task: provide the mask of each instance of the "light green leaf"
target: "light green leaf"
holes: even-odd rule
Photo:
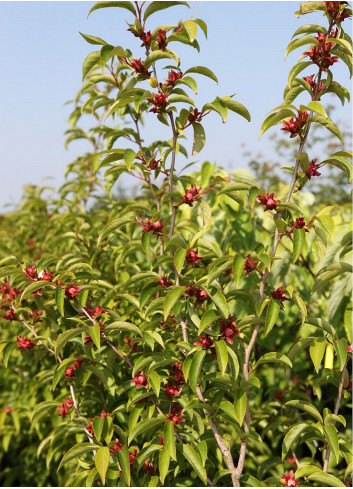
[[[160,451],[159,456],[159,460],[158,464],[159,470],[159,476],[162,484],[164,484],[165,477],[167,476],[169,470],[170,458],[171,458],[169,452],[165,449],[167,448],[164,448]]]
[[[91,8],[88,14],[88,17],[93,11],[104,8],[113,7],[123,8],[128,10],[136,16],[136,11],[134,7],[130,1],[99,1]]]
[[[145,68],[149,68],[152,64],[161,59],[165,59],[167,58],[171,59],[175,59],[175,55],[174,55],[167,51],[155,50],[157,51],[152,51],[147,57],[144,63]]]
[[[302,326],[305,322],[307,317],[307,310],[306,305],[302,298],[298,295],[297,294],[293,294],[292,298],[296,304],[300,312],[302,321]]]
[[[98,37],[93,36],[84,34],[80,32],[80,34],[89,44],[98,45],[107,45],[107,43],[102,39]]]
[[[285,58],[287,57],[289,53],[296,49],[305,45],[317,45],[318,43],[317,39],[314,37],[310,35],[305,35],[292,41],[288,46],[285,54]]]
[[[217,357],[217,361],[222,374],[224,374],[228,363],[228,355],[227,346],[224,340],[220,340],[215,342],[215,345]]]
[[[333,475],[324,473],[325,472],[318,471],[308,476],[308,480],[318,482],[324,485],[324,487],[328,486],[329,487],[346,487],[344,486],[346,485]]]
[[[297,261],[301,254],[302,249],[305,243],[305,237],[306,233],[304,229],[301,229],[295,228],[293,234],[293,252],[292,263],[294,263]]]
[[[338,438],[337,431],[334,425],[328,425],[323,427],[324,432],[329,446],[336,460],[337,465],[338,464],[340,455],[339,448],[339,442]]]
[[[307,122],[317,124],[323,127],[324,127],[337,137],[344,146],[344,138],[341,132],[333,122],[332,120],[327,117],[325,117],[321,115],[316,115],[318,116],[313,116],[308,119]]]
[[[323,424],[323,420],[321,415],[317,409],[311,404],[308,402],[300,400],[293,400],[288,402],[287,403],[286,401],[285,406],[291,406],[304,411],[316,418],[321,424]]]
[[[200,335],[205,328],[207,327],[218,318],[218,314],[217,313],[214,309],[209,309],[211,310],[207,310],[203,315],[201,319],[198,331],[198,335]]]
[[[176,460],[176,447],[175,442],[174,425],[173,421],[168,421],[165,423],[164,434],[164,445],[169,454],[173,460]]]
[[[238,419],[237,414],[236,414],[234,405],[229,401],[225,400],[226,401],[221,401],[219,405],[219,408],[226,413],[233,419],[238,422]]]
[[[341,338],[338,342],[334,342],[334,346],[337,354],[337,358],[339,366],[340,371],[342,371],[345,365],[347,357],[347,345],[346,340],[345,338]]]
[[[201,123],[194,123],[192,124],[194,133],[193,138],[192,154],[193,156],[199,153],[203,148],[205,144],[205,140],[206,138],[204,129]]]
[[[294,344],[291,347],[287,354],[287,356],[292,363],[295,359],[296,359],[300,352],[306,348],[307,346],[311,345],[315,338],[311,337],[307,337],[309,338],[303,338],[298,341]]]
[[[105,325],[104,331],[106,334],[113,333],[117,331],[126,331],[133,332],[137,334],[142,337],[142,334],[139,328],[133,324],[128,322],[120,321],[116,321],[112,323],[111,323],[106,326]]]
[[[318,372],[325,352],[326,346],[326,339],[324,338],[318,338],[314,340],[315,341],[311,345],[309,350],[310,356],[313,362],[316,372]]]
[[[100,51],[96,51],[91,53],[85,58],[82,69],[82,81],[86,78],[87,74],[95,67],[100,65]]]
[[[226,102],[228,109],[238,114],[243,117],[248,121],[250,122],[251,121],[251,117],[249,112],[246,108],[245,106],[238,102],[230,100],[231,101]]]
[[[196,451],[190,446],[186,444],[182,444],[182,452],[184,456],[187,461],[193,468],[204,484],[207,485],[207,477],[205,468],[203,466],[202,461],[200,457]]]
[[[151,386],[157,397],[159,397],[159,396],[161,381],[159,374],[155,371],[153,371],[148,373],[148,381]]]
[[[126,487],[130,487],[131,476],[130,472],[129,453],[127,446],[123,446],[123,448],[117,452],[118,461],[126,483]]]
[[[254,371],[260,364],[265,363],[273,362],[278,363],[282,363],[292,368],[292,363],[287,356],[278,352],[271,352],[264,354],[255,364],[253,368]]]
[[[186,70],[184,74],[191,73],[195,73],[203,75],[208,77],[215,81],[217,84],[218,82],[218,80],[215,74],[209,69],[205,67],[201,66],[195,66]]]
[[[242,256],[237,254],[234,258],[233,265],[233,276],[236,290],[238,288],[239,282],[241,277],[243,273],[246,260]]]
[[[61,467],[67,463],[68,462],[76,458],[77,458],[86,453],[91,452],[100,448],[100,445],[95,444],[87,442],[86,442],[75,445],[67,452],[66,452],[61,461],[57,470],[59,471]]]
[[[63,316],[64,318],[64,303],[65,293],[65,289],[61,287],[57,287],[56,290],[55,299],[58,310],[62,318]]]
[[[189,380],[189,384],[194,393],[195,392],[198,382],[199,377],[204,359],[206,354],[206,350],[201,350],[197,351],[192,360],[191,367],[190,365]]]
[[[133,440],[139,435],[165,422],[165,416],[160,416],[162,417],[153,418],[141,421],[133,428],[129,434],[128,440],[128,444],[130,445],[132,440]]]
[[[183,25],[184,27],[188,36],[190,43],[191,43],[195,40],[197,33],[197,25],[194,21],[188,20],[183,23]]]
[[[285,436],[282,445],[282,461],[284,460],[288,452],[292,446],[299,437],[309,426],[307,423],[300,423],[291,427]]]
[[[211,293],[206,289],[205,289],[208,293],[211,299],[219,310],[224,318],[227,318],[229,315],[229,310],[228,305],[226,299],[220,290],[217,289],[215,293]]]
[[[110,454],[109,447],[100,447],[96,453],[95,458],[95,466],[101,478],[103,486],[105,484],[105,480],[107,471],[108,470]]]
[[[235,412],[236,418],[240,426],[242,426],[246,412],[246,391],[244,391],[240,389],[238,389],[236,393],[235,400]]]
[[[187,253],[187,250],[182,248],[179,248],[174,254],[174,261],[176,269],[179,274],[180,275],[184,265],[186,253]]]
[[[166,9],[173,6],[182,5],[189,7],[188,3],[184,1],[155,1],[149,3],[144,13],[143,21],[144,20],[145,22],[147,18],[154,13],[158,11]],[[126,2],[121,2],[124,3]]]
[[[292,110],[288,109],[283,109],[279,111],[271,114],[266,118],[261,127],[260,134],[259,138],[260,137],[269,129],[275,125],[276,125],[280,123],[285,119],[291,117],[295,117],[296,115]]]
[[[277,321],[280,310],[280,303],[276,301],[273,299],[271,299],[269,306],[267,310],[265,321],[264,336],[268,336],[267,335],[272,329],[276,322]]]
[[[164,303],[164,320],[166,320],[169,314],[173,308],[176,303],[185,292],[185,287],[180,286],[176,286],[168,292],[165,298]]]

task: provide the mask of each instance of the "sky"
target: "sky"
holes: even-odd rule
[[[66,151],[64,145],[70,106],[63,104],[73,98],[81,86],[82,64],[86,56],[98,47],[89,44],[80,36],[79,32],[100,37],[112,44],[130,48],[137,57],[143,56],[138,40],[128,32],[126,21],[132,22],[132,15],[125,9],[110,8],[96,11],[87,18],[88,12],[95,2],[87,1],[0,1],[0,43],[3,71],[0,82],[0,141],[2,157],[0,188],[0,208],[4,211],[20,200],[23,184],[49,184],[58,188],[64,181],[64,171],[67,165],[79,155],[89,150],[87,143],[81,141],[73,142]],[[300,7],[298,1],[217,1],[189,2],[191,9],[179,5],[149,17],[148,30],[163,24],[177,24],[180,19],[186,20],[199,8],[196,16],[208,24],[208,40],[199,33],[200,53],[190,47],[175,42],[173,48],[180,54],[182,72],[194,65],[208,66],[219,77],[218,85],[207,78],[196,75],[200,94],[194,99],[199,107],[219,96],[236,94],[234,98],[249,109],[252,119],[251,123],[231,112],[224,125],[216,113],[205,118],[206,144],[199,156],[200,161],[214,161],[228,169],[246,167],[248,159],[243,157],[244,149],[248,149],[255,155],[261,153],[266,157],[273,157],[273,149],[266,137],[259,140],[260,127],[268,112],[282,103],[282,95],[290,68],[295,64],[305,48],[292,53],[284,61],[284,53],[294,31],[306,23],[327,24],[320,11],[298,19],[293,13]],[[333,68],[335,80],[350,88],[348,68],[342,63],[336,63]],[[158,137],[164,130],[156,120],[145,128],[146,140]],[[342,107],[338,99],[336,117],[351,124],[351,105]],[[344,26],[348,33],[352,22],[348,20]],[[269,135],[279,130],[277,126]],[[186,164],[180,161],[176,165]]]

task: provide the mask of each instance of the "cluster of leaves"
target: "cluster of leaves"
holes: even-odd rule
[[[336,83],[327,65],[336,56],[350,67],[351,41],[340,24],[351,12],[344,2],[307,2],[301,5],[300,15],[323,9],[330,28],[308,24],[298,29],[287,51],[309,44],[309,61],[301,61],[291,70],[282,105],[273,110],[262,126],[262,133],[277,124],[300,143],[293,162],[286,168],[293,175],[290,187],[278,180],[265,190],[249,172],[237,170],[230,173],[207,162],[191,174],[175,173],[176,157],[188,157],[188,147],[181,143],[191,131],[193,156],[201,151],[206,141],[202,120],[213,110],[225,121],[229,110],[251,121],[247,109],[229,96],[219,97],[199,109],[186,90],[198,91],[194,74],[218,80],[209,67],[195,66],[181,72],[181,61],[170,45],[180,42],[198,50],[197,33],[208,34],[204,21],[193,18],[147,30],[153,13],[185,2],[97,2],[90,12],[109,7],[126,9],[133,20],[128,29],[145,51],[139,59],[128,49],[82,33],[88,43],[102,47],[88,56],[83,65],[83,85],[74,102],[67,142],[84,137],[93,149],[68,166],[67,175],[76,175],[61,188],[57,199],[44,198],[45,189],[29,187],[19,208],[0,218],[0,265],[1,385],[4,405],[0,417],[2,438],[0,479],[3,485],[46,484],[72,486],[151,486],[240,485],[251,486],[344,485],[351,472],[349,409],[351,382],[347,366],[351,353],[351,228],[349,203],[327,206],[315,203],[312,193],[302,191],[310,179],[319,180],[322,165],[335,165],[351,180],[351,154],[342,148],[318,162],[303,151],[312,123],[330,131],[343,144],[342,134],[319,101],[329,91],[346,100],[348,91]],[[171,130],[171,139],[146,145],[142,137],[143,120],[152,115]],[[124,172],[142,182],[140,195],[133,199],[114,199],[113,187]],[[77,125],[84,114],[94,118],[93,128],[85,131]],[[292,104],[301,91],[307,93],[311,101],[297,108]],[[318,64],[318,75],[296,78],[302,70],[312,68]],[[325,54],[319,61],[310,51],[318,46]],[[157,71],[160,60],[173,63]]]

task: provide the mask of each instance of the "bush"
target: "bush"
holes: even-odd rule
[[[297,30],[286,52],[305,48],[304,57],[290,71],[283,102],[264,121],[261,134],[277,124],[296,144],[295,156],[284,169],[292,176],[289,186],[273,173],[266,189],[245,169],[228,172],[206,161],[198,171],[175,173],[176,157],[187,156],[191,144],[183,145],[186,136],[192,136],[191,155],[199,154],[206,142],[202,121],[213,110],[225,121],[230,111],[250,121],[250,114],[241,103],[223,95],[198,109],[188,90],[197,92],[195,76],[217,77],[207,67],[195,66],[181,71],[181,62],[170,46],[179,42],[198,49],[197,34],[207,34],[207,27],[201,19],[189,19],[174,25],[150,27],[155,12],[184,2],[98,2],[89,12],[112,6],[129,10],[131,32],[146,53],[138,60],[129,49],[113,46],[98,37],[83,35],[86,41],[99,47],[83,61],[83,85],[74,102],[67,142],[83,137],[92,143],[92,151],[81,156],[67,168],[68,179],[55,199],[46,197],[45,188],[28,187],[19,208],[1,217],[0,242],[1,306],[1,383],[4,407],[0,415],[2,485],[123,486],[311,486],[343,486],[351,475],[350,380],[348,366],[351,353],[351,243],[350,202],[342,199],[328,206],[310,192],[325,166],[335,165],[351,181],[351,154],[343,149],[343,134],[327,114],[322,101],[328,92],[349,100],[348,90],[333,80],[335,62],[351,63],[350,39],[340,24],[351,13],[345,2],[308,2],[301,4],[298,16],[322,9],[328,26],[306,25]],[[342,147],[320,160],[306,151],[313,124],[337,137]],[[169,128],[171,140],[157,140],[146,146],[143,137],[143,121],[152,116]],[[141,181],[141,192],[135,198],[117,196],[113,187],[124,172]],[[84,114],[94,115],[94,126],[84,131],[78,124]],[[300,93],[308,97],[307,105],[292,105]]]

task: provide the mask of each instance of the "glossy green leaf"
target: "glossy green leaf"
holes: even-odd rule
[[[313,116],[308,119],[307,122],[313,123],[321,126],[327,129],[328,130],[339,139],[343,146],[344,144],[344,138],[341,132],[338,128],[333,122],[332,120],[327,117],[320,115],[316,115],[318,116]]]
[[[107,334],[113,333],[117,331],[124,331],[133,332],[139,335],[139,336],[143,336],[139,328],[133,324],[128,322],[120,321],[116,321],[114,322],[109,324],[104,327],[104,332]]]
[[[291,117],[295,117],[296,115],[292,110],[288,109],[283,109],[279,111],[271,114],[266,118],[261,127],[260,134],[259,138],[260,137],[269,129],[275,125],[276,125],[280,123],[285,119]]]
[[[255,364],[253,368],[254,371],[260,364],[265,363],[273,362],[276,363],[281,363],[288,366],[292,369],[292,363],[287,356],[282,354],[278,352],[271,352],[264,354]]]
[[[339,366],[339,369],[342,371],[345,365],[347,357],[347,343],[345,338],[342,338],[338,341],[333,343],[337,354],[337,358]]]
[[[203,75],[210,78],[216,82],[217,84],[218,82],[218,80],[216,76],[211,70],[206,67],[200,66],[195,66],[191,68],[190,68],[184,72],[184,74],[191,73],[195,73]]]
[[[233,277],[235,285],[235,288],[238,288],[240,279],[244,271],[244,268],[246,260],[240,255],[235,255],[233,263],[232,272],[233,270]]]
[[[203,127],[202,124],[198,123],[194,123],[192,124],[194,133],[193,138],[192,154],[193,156],[197,154],[203,149],[205,143],[206,135],[205,137],[205,132]]]
[[[282,445],[282,460],[284,460],[288,452],[299,437],[308,427],[309,425],[306,423],[300,423],[291,427],[285,436]]]
[[[151,386],[157,397],[159,397],[161,381],[159,374],[155,371],[153,371],[148,373],[148,381]]]
[[[265,321],[265,326],[264,333],[265,337],[272,329],[276,322],[277,321],[280,310],[280,303],[273,299],[271,299],[270,302],[269,306],[267,310]]]
[[[318,372],[325,352],[326,346],[326,339],[324,338],[318,338],[314,340],[309,349],[310,356],[313,362],[316,372]]]
[[[286,401],[285,406],[291,406],[304,411],[316,418],[321,424],[323,424],[323,420],[321,415],[317,409],[310,403],[305,401],[297,400],[293,400],[288,402],[287,403]]]
[[[61,461],[57,470],[59,471],[61,467],[70,461],[81,456],[82,455],[86,453],[91,452],[100,448],[100,445],[95,444],[86,442],[82,443],[77,444],[71,448],[68,452],[66,452]]]
[[[333,455],[334,455],[337,464],[338,464],[340,456],[339,447],[339,442],[338,438],[337,431],[334,425],[328,425],[323,427],[326,439]]]
[[[236,392],[235,399],[235,412],[236,418],[240,426],[242,426],[246,412],[246,391],[244,391],[240,389],[239,388]]]
[[[285,58],[287,57],[289,53],[296,49],[305,45],[317,45],[318,43],[317,39],[314,37],[310,35],[305,35],[292,41],[288,46],[285,54]]]
[[[139,435],[165,422],[165,417],[163,416],[164,417],[153,418],[141,421],[130,431],[128,439],[128,444],[130,445],[132,440],[133,440]]]
[[[100,51],[96,51],[91,53],[85,58],[82,69],[82,81],[86,78],[87,74],[95,67],[100,65]]]
[[[164,303],[164,320],[166,320],[169,314],[173,308],[174,306],[180,298],[185,292],[185,288],[180,286],[175,287],[169,291],[165,298]]]
[[[308,480],[318,482],[324,485],[323,487],[346,487],[344,486],[346,485],[333,475],[318,471],[308,476]]]
[[[88,16],[94,11],[99,9],[106,8],[110,7],[123,8],[128,10],[136,16],[136,12],[132,2],[128,1],[99,1],[91,8],[88,14]]]
[[[143,19],[145,22],[147,18],[156,12],[173,6],[182,5],[189,7],[188,3],[184,1],[156,1],[149,3],[145,11],[144,10],[144,15]]]
[[[301,255],[302,249],[305,243],[305,238],[306,234],[304,229],[301,229],[295,228],[293,234],[293,252],[292,263],[295,263]]]
[[[130,471],[129,452],[127,446],[123,446],[123,448],[117,452],[118,461],[126,483],[126,487],[130,487],[131,475]]]
[[[200,374],[203,362],[206,354],[206,350],[200,350],[195,353],[195,354],[192,360],[192,362],[190,367],[189,378],[189,384],[193,392],[195,392]]]
[[[159,459],[158,463],[159,473],[160,479],[162,484],[164,484],[165,477],[167,476],[169,470],[170,458],[171,458],[169,453],[166,448],[164,448],[160,451],[159,455]]]
[[[176,460],[176,446],[175,442],[174,425],[173,421],[168,421],[165,423],[164,432],[164,444],[165,448],[173,460]]]
[[[217,360],[221,373],[224,374],[227,367],[228,361],[228,355],[227,346],[224,340],[220,340],[215,342],[216,353],[217,355]]]
[[[183,443],[182,448],[182,452],[184,456],[188,463],[192,466],[196,473],[200,478],[205,485],[207,484],[207,477],[205,468],[203,466],[202,461],[200,457],[196,451],[189,445]]]
[[[106,474],[108,469],[109,463],[110,454],[109,447],[100,447],[97,451],[95,457],[94,462],[95,460],[95,466],[100,476],[103,485],[105,484]]]

